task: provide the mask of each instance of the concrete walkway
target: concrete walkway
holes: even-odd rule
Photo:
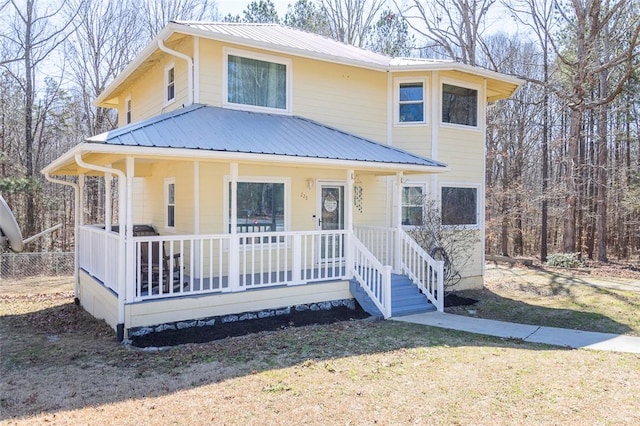
[[[483,319],[438,312],[428,312],[424,313],[391,318],[393,320],[456,330],[505,338],[514,338],[533,343],[541,343],[566,347],[634,353],[640,353],[640,337],[629,336],[606,333],[582,331],[562,328],[537,326]]]

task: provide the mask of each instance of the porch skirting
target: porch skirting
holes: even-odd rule
[[[353,299],[348,283],[345,279],[318,283],[289,286],[282,286],[228,293],[221,293],[188,295],[141,301],[124,304],[125,318],[124,324],[125,336],[133,330],[165,324],[191,321],[208,318],[309,304],[314,304],[339,300]],[[81,269],[78,271],[80,284],[79,298],[81,306],[96,318],[103,319],[116,331],[118,323],[118,298],[115,293],[85,271]]]

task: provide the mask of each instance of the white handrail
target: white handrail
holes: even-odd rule
[[[401,236],[402,264],[402,272],[408,276],[417,287],[421,290],[440,312],[444,312],[444,282],[443,278],[444,262],[434,260],[412,237],[402,230],[399,230]]]
[[[353,275],[360,285],[365,291],[383,315],[385,319],[391,317],[391,266],[383,265],[367,248],[355,235],[351,239],[354,254]]]

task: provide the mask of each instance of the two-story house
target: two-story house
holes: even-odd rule
[[[118,109],[119,128],[87,139],[42,170],[49,180],[75,187],[77,212],[83,211],[85,176],[104,176],[107,190],[105,201],[106,224],[97,224],[77,213],[76,298],[86,310],[115,328],[120,339],[137,330],[155,326],[238,315],[253,318],[298,306],[336,306],[358,295],[384,318],[434,306],[443,310],[442,262],[435,262],[406,232],[406,228],[421,223],[426,196],[450,210],[445,221],[475,229],[483,241],[485,111],[487,103],[511,96],[521,83],[518,79],[451,61],[392,58],[291,28],[268,24],[170,22],[95,101],[96,106]],[[484,243],[478,242],[460,287],[482,286]],[[398,289],[409,281],[421,303],[405,302]],[[111,191],[118,185],[117,219],[112,221]],[[63,181],[56,176],[78,176]]]

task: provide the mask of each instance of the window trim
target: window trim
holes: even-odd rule
[[[131,95],[128,95],[125,99],[124,103],[125,119],[125,125],[131,123],[132,121],[132,104]]]
[[[422,203],[420,206],[422,209],[422,221],[424,226],[425,216],[425,212],[426,202],[429,198],[428,187],[428,183],[423,181],[407,182],[402,184],[402,191],[406,187],[417,187],[422,188],[422,196],[423,198]],[[402,224],[402,211],[405,206],[410,207],[416,207],[418,206],[413,204],[409,205],[410,204],[405,205],[402,200],[402,194],[400,194],[400,213],[401,217],[400,220],[402,228],[408,230],[415,229],[423,225],[408,225]]]
[[[239,183],[269,183],[284,184],[284,232],[291,231],[291,177],[263,176],[238,176],[237,181]],[[231,195],[227,189],[231,181],[231,176],[225,174],[223,181],[223,203],[222,207],[223,223],[223,233],[230,235],[230,214],[229,210],[230,206],[230,195]]]
[[[481,197],[481,193],[483,185],[478,183],[460,182],[442,182],[439,184],[438,195],[438,203],[440,210],[440,214],[442,215],[443,206],[442,205],[442,191],[443,187],[454,188],[469,188],[476,189],[476,224],[470,224],[450,225],[442,223],[443,228],[473,229],[478,229],[479,231],[482,227],[481,224],[483,221],[482,213],[484,208],[484,197]]]
[[[428,87],[428,78],[424,77],[401,77],[397,78],[394,78],[394,125],[399,127],[412,126],[424,126],[429,124],[428,115],[429,107],[428,98],[429,94]],[[416,121],[406,122],[400,121],[400,85],[408,83],[422,83],[423,89],[423,121]]]
[[[222,106],[226,108],[257,112],[266,112],[274,114],[291,115],[292,111],[292,89],[293,85],[292,76],[292,60],[288,58],[249,51],[227,47],[223,47],[223,74]],[[284,109],[234,103],[228,101],[228,59],[229,55],[262,61],[285,65],[286,79],[286,86],[285,90],[286,100],[286,108]]]
[[[440,86],[439,109],[438,107],[439,113],[440,126],[450,128],[480,131],[483,129],[483,115],[481,111],[482,86],[479,84],[443,77],[440,80],[439,88]],[[476,116],[476,126],[461,124],[444,122],[442,113],[443,105],[444,86],[445,84],[468,89],[476,90],[477,94]]]
[[[176,181],[175,177],[164,178],[164,229],[170,232],[175,232],[176,226],[176,209],[177,205],[176,200]],[[169,202],[169,186],[173,184],[174,190],[174,198],[173,202],[174,214],[174,221],[173,226],[169,226],[169,220],[168,209],[171,204]]]
[[[164,68],[164,75],[163,98],[163,106],[167,106],[175,102],[177,97],[176,88],[176,78],[175,61],[170,61]],[[173,96],[170,100],[168,97],[169,84],[173,84]],[[169,74],[172,69],[173,71],[173,80],[171,83],[169,80]]]

